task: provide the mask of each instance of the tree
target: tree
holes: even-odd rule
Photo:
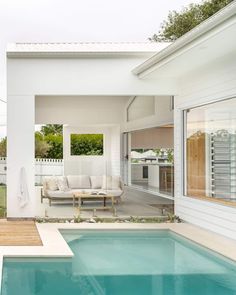
[[[71,134],[71,155],[103,155],[103,135],[101,134]]]
[[[7,155],[7,139],[6,137],[2,139],[1,138],[0,145],[0,157],[6,157]]]
[[[55,124],[48,124],[42,126],[40,131],[36,132],[35,133],[35,153],[36,157],[44,158],[48,158],[61,159],[63,158],[63,125]]]
[[[46,136],[50,134],[57,135],[62,135],[63,133],[63,125],[55,124],[46,124],[48,125],[43,125],[41,128],[41,133],[45,136]]]
[[[61,159],[63,159],[63,136],[59,134],[49,134],[46,136],[44,136],[45,141],[50,145],[50,149],[48,150],[46,158]]]
[[[165,20],[161,25],[161,28],[158,33],[153,35],[149,40],[155,42],[170,42],[174,41],[192,29],[224,7],[234,0],[208,0],[198,4],[191,4],[182,9],[180,12],[174,11],[169,12],[166,22]]]
[[[38,158],[45,158],[47,155],[51,147],[51,145],[44,140],[44,136],[39,132],[35,132],[35,157]]]

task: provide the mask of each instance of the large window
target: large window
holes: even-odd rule
[[[210,200],[215,200],[231,202],[236,202],[236,98],[226,100],[186,110],[185,112],[186,120],[186,137],[185,141],[186,147],[185,159],[186,163],[185,182],[185,195],[204,198]]]
[[[99,156],[103,155],[103,134],[71,134],[71,155],[82,156]]]

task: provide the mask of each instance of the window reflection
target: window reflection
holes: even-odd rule
[[[186,111],[186,186],[186,194],[189,196],[213,198],[232,202],[236,200],[236,98],[224,101],[210,104],[192,109]]]

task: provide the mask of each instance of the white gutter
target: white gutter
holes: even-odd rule
[[[132,73],[136,75],[140,78],[142,78],[146,76],[152,72],[157,68],[159,63],[162,63],[173,54],[184,47],[203,35],[215,28],[225,21],[229,19],[236,14],[236,0],[234,1],[203,22],[187,33],[178,39],[170,45],[164,49],[147,60],[143,63],[132,70]]]
[[[101,56],[127,55],[129,56],[142,55],[147,57],[152,55],[160,51],[170,44],[168,43],[106,43],[10,43],[7,47],[7,58],[34,57],[60,57]]]

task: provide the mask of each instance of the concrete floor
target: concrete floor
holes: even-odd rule
[[[135,188],[150,192],[151,193],[156,194],[163,197],[165,196],[168,197],[173,197],[174,192],[172,191],[168,191],[170,192],[165,191],[165,192],[161,190],[160,189],[159,187],[155,187],[150,185],[146,182],[134,181],[132,181],[132,186]]]
[[[173,208],[173,201],[165,198],[143,192],[130,188],[125,187],[125,193],[122,198],[122,202],[116,205],[115,204],[116,211],[116,215],[119,217],[142,216],[146,217],[155,216],[163,216],[163,207],[169,209],[169,207]],[[37,215],[39,217],[64,218],[71,218],[79,214],[78,209],[72,206],[72,202],[68,203],[53,203],[51,207],[49,205],[47,200],[44,200],[43,204],[41,204],[39,197],[37,206],[38,210]],[[96,216],[101,217],[112,217],[114,213],[110,210],[96,210]],[[85,210],[80,212],[80,216],[84,218],[89,218],[93,216],[93,210]],[[93,202],[89,202],[83,206],[87,207],[95,205],[99,206],[101,203],[97,202],[97,204],[91,203]]]

